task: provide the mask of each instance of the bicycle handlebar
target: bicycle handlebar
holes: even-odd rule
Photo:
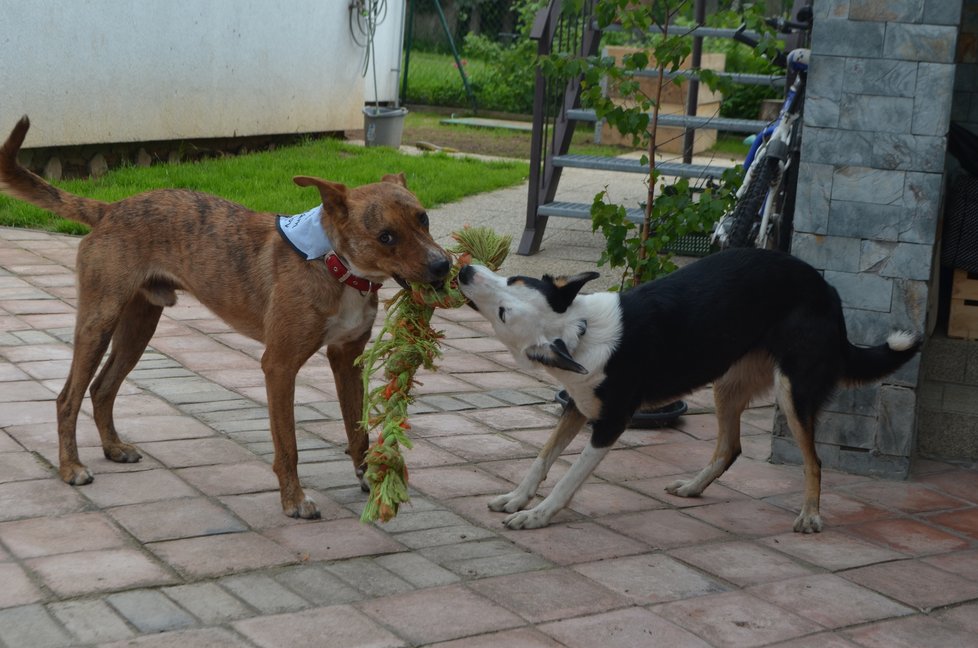
[[[787,34],[797,31],[810,31],[812,27],[812,13],[810,5],[800,9],[797,16],[800,20],[791,20],[780,17],[767,18],[764,22],[781,33]],[[732,37],[736,41],[748,45],[753,49],[759,45],[759,41],[749,36],[745,33],[747,25],[743,22]],[[777,55],[772,62],[776,65],[783,68],[787,67],[787,53],[779,50]]]

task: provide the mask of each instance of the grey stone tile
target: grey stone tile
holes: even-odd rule
[[[825,165],[843,165],[868,166],[872,165],[874,144],[877,133],[840,128],[805,128],[802,145],[802,158],[807,162]]]
[[[955,66],[951,63],[919,63],[918,82],[914,101],[912,133],[917,135],[944,136],[948,131],[953,98]]]
[[[903,61],[887,59],[865,58],[847,58],[845,62],[845,68],[842,76],[843,90],[848,93],[886,96],[913,97],[917,86],[918,64],[914,61]]]
[[[851,308],[889,312],[891,305],[893,288],[891,280],[869,273],[851,273],[826,270],[824,274],[826,280],[837,289],[844,304]]]
[[[218,625],[233,620],[243,618],[252,614],[252,610],[240,600],[233,596],[213,582],[204,582],[163,588],[162,592],[167,596],[172,599],[206,625]]]
[[[900,204],[904,197],[906,178],[906,172],[876,169],[867,167],[845,166],[836,170],[833,177],[832,200],[846,200],[879,204]]]
[[[96,599],[92,600],[79,600],[59,602],[48,605],[48,609],[65,627],[79,643],[98,643],[125,639],[134,636],[134,632],[116,612],[103,600]]]
[[[39,648],[55,648],[69,645],[73,643],[71,638],[56,620],[40,605],[35,604],[0,610],[0,642],[7,646]]]
[[[916,214],[915,210],[899,204],[881,204],[870,202],[839,200],[833,200],[828,215],[827,233],[832,236],[862,238],[885,241],[896,241],[902,231],[908,229]],[[866,269],[868,265],[860,264],[860,270]]]
[[[883,57],[913,61],[944,63],[953,63],[957,33],[956,27],[950,26],[895,23],[887,23],[882,53]]]
[[[376,563],[390,571],[417,588],[425,588],[451,584],[458,581],[460,577],[451,571],[440,566],[416,553],[402,553],[394,555],[380,556],[375,559]]]
[[[827,20],[816,20],[813,25],[812,36],[813,54],[856,57],[882,57],[886,24],[874,22],[829,19]]]
[[[163,632],[192,626],[196,624],[195,619],[159,591],[143,590],[135,590],[111,595],[106,598],[107,602],[113,607],[130,623],[143,633]]]
[[[924,0],[924,9],[922,22],[929,24],[940,25],[957,25],[961,22],[962,8],[962,0]]]
[[[296,594],[282,586],[271,577],[260,573],[226,577],[218,581],[220,585],[238,597],[263,614],[271,614],[299,610],[310,606],[307,602]]]
[[[362,600],[363,596],[360,592],[334,575],[317,566],[305,565],[290,568],[274,576],[275,580],[315,605],[335,605]]]
[[[829,164],[816,164],[803,157],[799,167],[799,179],[796,190],[797,193],[793,226],[795,231],[813,234],[827,234],[832,183],[834,166]]]
[[[882,454],[909,457],[913,450],[915,426],[916,398],[913,389],[902,387],[883,385],[880,392],[880,404],[878,436],[876,446]]]
[[[871,131],[903,133],[909,131],[913,122],[914,112],[914,99],[910,97],[887,97],[875,95],[844,93],[840,105],[839,128],[860,131]]]
[[[883,3],[879,0],[850,0],[849,19],[851,20],[885,22],[906,22],[913,23],[922,21],[924,11],[924,0],[887,0]]]
[[[358,558],[352,560],[340,561],[325,567],[326,571],[336,576],[352,586],[369,598],[393,595],[414,590],[414,586],[377,563],[371,558]]]

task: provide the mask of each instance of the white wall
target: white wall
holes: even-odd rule
[[[20,115],[29,114],[33,126],[26,143],[28,147],[344,130],[363,127],[363,50],[354,43],[349,30],[348,0],[0,0],[0,133],[6,133]]]
[[[406,0],[387,0],[387,11],[385,19],[378,24],[375,39],[375,54],[377,87],[376,98],[382,103],[394,103],[398,100],[402,42],[406,12]],[[375,98],[373,72],[368,65],[367,73],[364,79],[364,95],[366,103],[374,102]]]

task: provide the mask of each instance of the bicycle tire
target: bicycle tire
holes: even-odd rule
[[[773,179],[778,170],[779,160],[765,156],[758,164],[754,174],[746,191],[735,207],[730,218],[731,223],[728,235],[727,247],[755,247],[750,235],[755,221],[759,220],[759,214]]]

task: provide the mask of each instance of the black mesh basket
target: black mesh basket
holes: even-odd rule
[[[941,261],[944,266],[963,269],[970,273],[978,273],[978,177],[964,176],[956,181],[949,191],[944,225]]]

